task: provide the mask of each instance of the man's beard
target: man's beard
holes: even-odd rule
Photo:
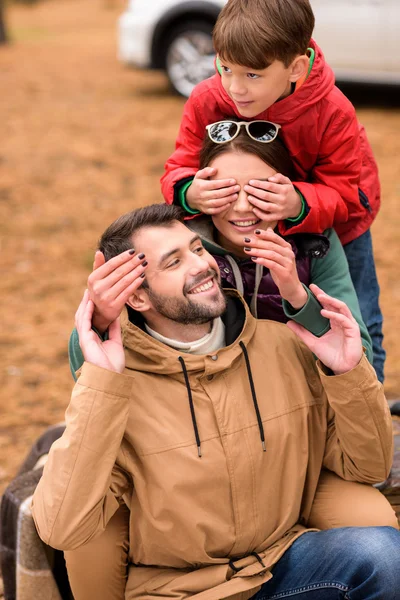
[[[188,325],[201,325],[221,316],[226,309],[226,299],[220,284],[217,278],[217,274],[214,269],[210,269],[207,273],[197,277],[192,280],[189,285],[185,285],[183,291],[184,298],[169,298],[155,292],[149,287],[147,289],[148,294],[155,309],[159,314],[177,323]],[[194,302],[188,292],[189,289],[193,289],[197,285],[202,283],[206,278],[212,276],[217,287],[214,295],[216,300],[209,298],[207,303]]]

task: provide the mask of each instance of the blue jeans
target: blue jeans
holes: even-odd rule
[[[304,600],[400,600],[400,532],[390,527],[375,527],[357,528],[343,528],[307,533],[298,538],[272,569],[273,578],[263,585],[261,589],[251,600],[276,600],[286,598]]]
[[[383,317],[379,305],[379,287],[375,267],[372,245],[372,240],[370,230],[368,230],[363,234],[343,247],[346,255],[351,276],[359,302],[362,317],[367,328],[372,341],[373,355],[373,364],[379,381],[383,382],[384,378],[384,366],[386,353],[382,346],[383,337],[382,330]]]

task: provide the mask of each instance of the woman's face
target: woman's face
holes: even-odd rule
[[[252,206],[248,200],[244,187],[251,179],[265,180],[276,174],[275,170],[255,155],[247,153],[227,152],[215,158],[208,166],[213,167],[218,171],[211,179],[235,178],[240,188],[238,199],[229,206],[226,211],[212,217],[214,225],[218,232],[218,242],[229,251],[241,256],[248,256],[243,252],[244,238],[253,233],[257,229],[266,229],[270,227],[274,228],[276,223],[262,221],[254,214]]]

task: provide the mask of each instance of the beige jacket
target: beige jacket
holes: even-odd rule
[[[328,376],[299,339],[284,324],[254,319],[237,295],[231,291],[225,320],[235,322],[239,332],[237,339],[212,356],[183,355],[183,366],[179,352],[153,339],[123,315],[123,331],[127,370],[121,376],[85,362],[66,414],[67,429],[61,439],[55,442],[33,500],[33,514],[41,538],[49,545],[65,550],[79,547],[103,530],[123,499],[130,508],[130,568],[126,597],[130,599],[153,600],[157,598],[216,600],[229,597],[244,600],[252,596],[272,576],[271,568],[295,539],[308,530],[301,524],[307,522],[322,465],[344,478],[367,483],[382,481],[389,473],[392,456],[392,434],[390,414],[380,385],[365,356],[354,370],[341,376]],[[198,454],[195,427],[201,444],[201,458]],[[260,438],[265,435],[266,452]],[[185,366],[190,389],[185,382]]]

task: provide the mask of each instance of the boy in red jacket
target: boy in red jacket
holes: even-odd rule
[[[384,351],[382,347],[382,316],[379,306],[379,291],[372,250],[370,226],[378,211],[380,203],[380,187],[376,163],[363,127],[358,123],[353,106],[335,85],[333,72],[327,64],[321,51],[311,37],[314,26],[314,16],[308,0],[229,0],[221,12],[214,29],[214,44],[217,54],[217,74],[197,85],[186,104],[174,152],[167,162],[162,180],[162,190],[167,203],[181,204],[190,215],[221,213],[236,199],[238,188],[235,180],[208,179],[216,174],[211,167],[199,171],[199,152],[208,125],[228,119],[233,115],[241,121],[262,120],[272,122],[266,135],[273,139],[279,133],[293,159],[299,178],[294,182],[279,174],[266,181],[250,181],[246,188],[255,216],[254,230],[261,222],[279,222],[280,233],[321,232],[330,227],[334,227],[343,243],[363,317],[373,342],[374,364],[379,381],[383,381]],[[209,129],[209,135],[220,141],[237,131],[237,125],[223,125]],[[251,135],[262,135],[265,124],[254,124],[247,129]]]

